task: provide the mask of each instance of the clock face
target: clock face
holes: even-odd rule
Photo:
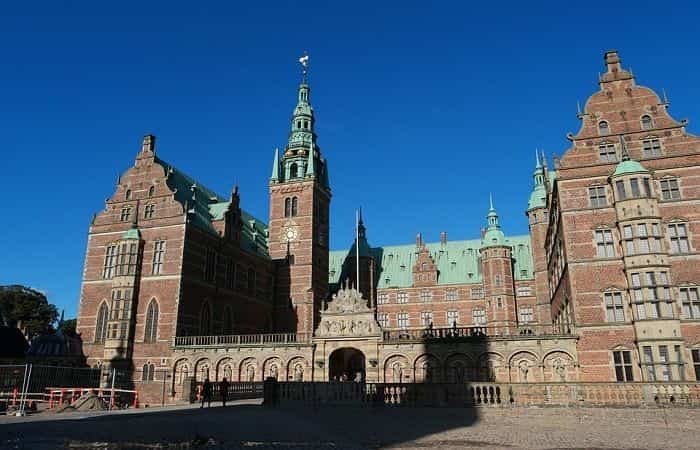
[[[296,227],[285,227],[283,230],[283,237],[285,241],[290,242],[296,240],[298,237],[298,228]]]

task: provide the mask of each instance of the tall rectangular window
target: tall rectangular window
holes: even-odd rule
[[[449,326],[453,327],[458,325],[459,323],[459,313],[458,311],[450,310],[452,311],[447,311],[447,322]]]
[[[124,207],[121,209],[120,220],[120,221],[125,222],[129,221],[131,213],[131,208],[129,207]]]
[[[624,322],[625,319],[624,314],[624,307],[622,299],[622,292],[613,292],[611,293],[605,293],[604,295],[606,312],[606,318],[607,322]]]
[[[634,381],[633,376],[632,364],[631,359],[631,351],[621,350],[619,351],[614,351],[613,354],[614,364],[616,376],[616,380],[619,382],[625,382]]]
[[[379,313],[378,312],[377,317],[379,323],[382,328],[388,328],[389,326],[389,320],[388,313]]]
[[[458,290],[456,289],[448,289],[446,292],[446,300],[449,301],[456,301],[459,299]]]
[[[643,183],[645,195],[647,197],[651,197],[653,194],[650,183],[650,179],[648,177],[644,177],[646,178],[643,178]]]
[[[397,293],[397,303],[401,304],[402,303],[407,303],[408,301],[408,293],[404,291]]]
[[[607,205],[606,195],[604,186],[595,186],[588,188],[589,194],[589,198],[590,206],[595,208],[602,207]]]
[[[409,317],[408,313],[404,312],[401,312],[397,314],[397,319],[398,327],[404,329],[408,328],[409,324]]]
[[[610,143],[604,143],[599,146],[599,151],[600,161],[605,163],[616,162],[617,160],[614,144]]]
[[[675,200],[680,199],[680,192],[678,183],[677,179],[666,179],[660,181],[661,193],[662,200]]]
[[[625,185],[623,180],[619,180],[615,183],[617,194],[618,200],[625,200],[626,198],[626,192]]]
[[[693,288],[685,287],[680,289],[680,295],[682,306],[683,318],[688,319],[700,319],[700,301],[698,297],[698,288]]]
[[[420,298],[422,302],[428,302],[432,301],[432,292],[428,290],[422,290],[420,294]]]
[[[641,194],[639,182],[637,178],[632,178],[631,180],[630,178],[631,195],[633,198],[637,198],[641,196]]]
[[[486,318],[486,311],[482,309],[474,309],[472,312],[472,317],[474,326],[475,325],[485,325],[487,321]]]
[[[655,372],[653,355],[652,346],[643,346],[643,355],[644,359],[643,363],[647,379],[646,381],[656,381],[656,377]]]
[[[533,308],[529,306],[525,307],[526,306],[519,308],[519,319],[520,323],[524,324],[532,322],[534,319]]]
[[[432,312],[428,311],[425,311],[421,312],[421,325],[425,327],[428,327],[432,325],[433,321],[433,316]]]
[[[226,269],[225,278],[226,288],[230,289],[234,289],[235,285],[235,276],[236,272],[235,269],[236,265],[234,263],[232,258],[228,258],[226,265]]]
[[[471,298],[474,299],[480,299],[484,298],[484,296],[483,287],[475,287],[471,288]]]
[[[109,279],[114,277],[115,272],[117,253],[117,245],[110,245],[106,247],[106,250],[103,271],[103,278]]]
[[[658,157],[662,156],[661,151],[660,141],[657,139],[648,139],[643,141],[643,153],[642,151],[643,158],[647,158]]]
[[[152,265],[152,274],[157,275],[162,273],[163,269],[164,258],[165,250],[165,241],[161,240],[154,242],[154,249]]]
[[[597,257],[611,257],[615,255],[614,251],[613,236],[611,230],[596,230],[595,233],[597,253]]]
[[[661,377],[662,381],[671,381],[671,373],[669,356],[668,347],[665,345],[660,345],[659,348],[659,360],[661,368]]]
[[[686,253],[690,252],[689,247],[686,224],[682,223],[673,223],[668,225],[668,232],[670,241],[670,245],[671,253]]]
[[[151,204],[152,205],[147,205],[144,209],[144,218],[149,219],[153,218],[155,210],[155,205]]]
[[[700,349],[692,349],[691,352],[696,380],[700,380]]]
[[[675,345],[674,348],[675,361],[677,365],[679,379],[682,381],[685,379],[684,366],[682,351],[682,347],[679,345]]]
[[[388,303],[388,294],[386,293],[378,293],[377,296],[377,304],[384,304]]]
[[[204,276],[205,280],[210,282],[215,280],[216,272],[216,253],[213,249],[207,248],[206,251],[206,256],[205,271]]]

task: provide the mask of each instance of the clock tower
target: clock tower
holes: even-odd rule
[[[298,99],[291,121],[291,132],[283,152],[275,151],[270,184],[269,254],[276,266],[275,303],[275,328],[280,331],[295,331],[299,333],[312,333],[318,321],[321,304],[328,297],[329,219],[329,207],[331,195],[328,179],[327,161],[322,157],[314,130],[315,120],[313,109],[310,102],[310,89],[307,77],[308,56],[304,56],[300,61],[303,67],[303,78],[298,90]]]

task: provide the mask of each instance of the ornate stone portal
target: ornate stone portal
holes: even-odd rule
[[[321,311],[321,318],[315,334],[317,338],[347,338],[370,337],[381,337],[382,333],[381,327],[376,320],[374,309],[369,307],[366,300],[356,288],[346,286],[333,296],[326,309]]]

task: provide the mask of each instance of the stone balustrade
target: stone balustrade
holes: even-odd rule
[[[173,348],[219,348],[249,346],[284,345],[289,345],[310,343],[311,334],[287,333],[277,333],[275,334],[226,335],[214,336],[174,336],[172,343]]]
[[[269,378],[265,383],[265,398],[268,405],[298,405],[320,406],[324,405],[417,407],[424,406],[469,407],[553,406],[644,407],[700,406],[700,384],[692,382],[664,383],[493,383],[482,382],[464,383],[365,383],[343,382],[278,382]]]
[[[508,338],[510,339],[515,338],[521,339],[534,338],[540,338],[544,336],[572,336],[571,330],[561,330],[557,325],[523,325],[510,327],[506,326],[482,326],[430,328],[406,330],[388,330],[383,332],[383,342],[402,342],[406,341],[421,342],[436,340],[464,340],[490,338],[488,339]]]

